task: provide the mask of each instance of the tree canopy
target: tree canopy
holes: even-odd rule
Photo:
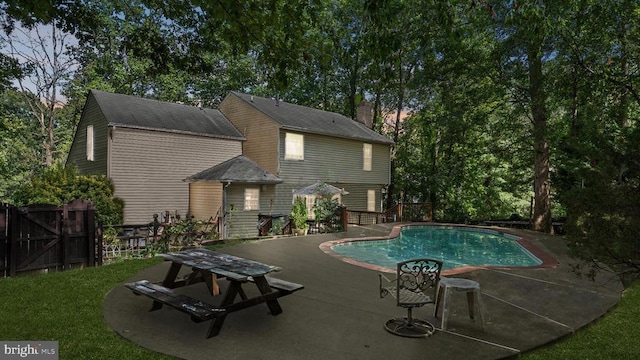
[[[88,90],[92,88],[171,101],[201,102],[214,107],[230,89],[264,95],[355,117],[358,103],[365,100],[373,104],[375,129],[394,139],[392,182],[387,192],[387,204],[411,200],[432,202],[437,220],[466,221],[513,216],[531,219],[536,230],[550,232],[552,219],[566,217],[575,247],[588,248],[598,236],[593,227],[611,217],[620,228],[638,216],[638,203],[632,203],[640,182],[638,119],[640,103],[640,3],[630,0],[509,1],[469,0],[388,0],[274,0],[264,1],[142,0],[36,1],[4,0],[0,5],[4,37],[0,38],[0,86],[2,98],[0,165],[8,170],[0,185],[5,200],[11,200],[10,190],[17,182],[63,159]],[[15,86],[15,80],[35,76],[38,63],[10,52],[10,39],[19,30],[45,27],[76,38],[58,55],[73,61],[73,67],[48,70],[57,74],[49,84],[53,94],[48,100],[35,91]],[[39,117],[33,106],[40,99],[47,105]],[[50,104],[64,97],[64,112]],[[627,232],[619,231],[619,238],[629,240]],[[636,240],[633,257],[640,258]],[[15,155],[24,148],[24,157]]]

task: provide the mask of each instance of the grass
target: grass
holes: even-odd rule
[[[145,349],[123,339],[109,328],[103,318],[103,301],[109,291],[140,270],[161,262],[160,258],[140,260],[127,260],[100,267],[82,269],[39,275],[0,279],[0,339],[4,341],[58,341],[60,359],[170,359]]]
[[[163,261],[162,259],[127,260],[104,266],[49,274],[0,279],[0,340],[7,341],[31,340],[36,341],[59,341],[60,359],[171,359],[166,356],[142,348],[122,338],[109,329],[103,318],[103,302],[108,292],[139,271]],[[582,360],[597,359],[640,359],[640,346],[636,338],[640,331],[640,283],[635,283],[625,293],[619,305],[609,314],[573,335],[550,346],[522,355],[524,360],[552,359],[578,359]]]
[[[559,359],[568,360],[593,360],[614,359],[618,360],[635,359],[640,359],[640,344],[637,337],[640,332],[640,282],[637,282],[630,287],[626,289],[618,306],[608,314],[586,327],[579,330],[573,335],[544,348],[538,349],[521,357],[525,360]]]

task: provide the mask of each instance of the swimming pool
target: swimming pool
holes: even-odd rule
[[[412,226],[403,226],[398,236],[390,239],[337,242],[330,246],[330,250],[343,257],[367,264],[371,264],[380,267],[395,269],[397,263],[408,259],[424,257],[442,260],[444,264],[443,270],[471,267],[526,267],[542,265],[542,261],[519,243],[520,237],[487,229],[477,228],[446,226]]]

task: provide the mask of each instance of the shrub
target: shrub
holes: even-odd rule
[[[67,166],[55,165],[44,170],[39,174],[33,177],[31,181],[23,184],[13,193],[12,198],[16,205],[23,206],[34,204],[48,204],[60,206],[78,199],[91,201],[96,209],[96,217],[105,224],[110,225],[122,224],[124,203],[121,199],[114,197],[114,188],[109,178],[102,175],[78,175],[77,170],[74,166]]]
[[[567,235],[568,244],[573,254],[579,258],[586,261],[586,265],[575,265],[575,270],[592,278],[601,268],[601,264],[605,264],[619,275],[624,283],[628,285],[640,277],[640,241],[637,236],[640,232],[640,192],[638,188],[629,184],[622,185],[612,184],[607,186],[602,186],[573,190],[565,196],[565,203],[567,207],[567,220],[565,224]]]
[[[307,229],[307,223],[308,217],[306,203],[304,198],[300,197],[295,197],[293,206],[291,212],[290,216],[293,220],[294,228],[299,229]]]

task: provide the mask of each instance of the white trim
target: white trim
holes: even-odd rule
[[[95,150],[94,147],[94,130],[93,125],[88,125],[86,128],[86,156],[88,161],[93,161],[95,160],[94,155]]]
[[[260,188],[245,188],[244,195],[244,211],[259,210],[260,208]]]
[[[372,144],[367,143],[363,143],[363,170],[366,171],[371,171],[372,169],[372,152],[373,152],[372,148]]]
[[[305,135],[287,132],[285,134],[285,152],[284,159],[289,160],[304,160],[304,136]]]
[[[376,191],[374,190],[367,190],[367,211],[374,212],[376,211],[376,199],[375,201],[376,195]]]

